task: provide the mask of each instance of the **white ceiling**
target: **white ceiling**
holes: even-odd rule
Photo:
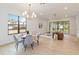
[[[38,3],[40,4],[36,3],[32,3],[31,6],[31,10],[36,12],[37,16],[40,18],[46,19],[50,19],[53,18],[53,17],[55,13],[55,18],[64,18],[66,14],[68,18],[69,17],[77,15],[79,12],[79,4],[77,3],[50,3],[42,4]],[[3,4],[1,5],[8,6],[10,8],[15,9],[21,12],[21,13],[25,11],[26,9],[27,11],[28,5],[28,4],[19,3],[13,4],[15,3],[11,3],[7,4]],[[66,10],[64,10],[64,6],[65,7],[69,8]]]

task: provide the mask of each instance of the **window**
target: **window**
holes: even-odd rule
[[[68,34],[69,32],[69,21],[53,21],[55,22],[50,22],[49,25],[50,25],[49,30],[51,32],[60,32],[60,31],[64,33],[64,34]]]
[[[9,17],[8,24],[8,34],[11,34],[24,32],[26,31],[26,23],[25,18],[21,16],[18,16],[10,14],[7,16]]]
[[[26,30],[26,22],[24,17],[19,17],[19,22],[20,28],[20,32],[25,32]]]

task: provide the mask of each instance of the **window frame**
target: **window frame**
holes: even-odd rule
[[[9,29],[10,31],[9,27],[9,23],[8,26],[8,35],[18,34],[23,33],[25,33],[27,29],[27,28],[25,28],[25,32],[20,32],[20,17],[23,17],[21,16],[14,15],[14,16],[17,16],[18,17],[17,22],[18,22],[17,27],[18,25],[17,33],[13,33],[9,34]],[[9,18],[9,15],[13,15],[14,14],[8,14],[8,16]],[[26,22],[26,27],[27,27],[27,23]],[[8,20],[9,20],[10,19],[8,19]]]

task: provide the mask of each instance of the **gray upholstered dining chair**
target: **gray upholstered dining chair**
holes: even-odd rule
[[[16,50],[18,50],[18,46],[20,42],[21,43],[24,45],[23,41],[24,43],[23,39],[22,39],[17,36],[13,35],[16,45]]]
[[[25,51],[28,44],[29,45],[32,47],[33,50],[34,43],[32,37],[32,35],[28,34],[30,35],[27,35],[24,41],[24,42]]]

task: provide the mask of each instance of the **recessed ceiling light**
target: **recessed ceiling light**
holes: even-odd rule
[[[67,10],[68,8],[69,7],[64,7],[64,10]]]

